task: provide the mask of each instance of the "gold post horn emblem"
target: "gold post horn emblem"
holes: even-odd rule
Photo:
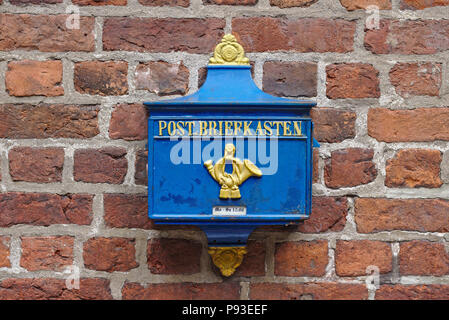
[[[222,199],[238,199],[242,197],[238,186],[252,176],[260,177],[262,174],[261,170],[254,164],[250,160],[246,159],[243,161],[234,157],[235,153],[235,146],[232,144],[226,144],[224,152],[224,157],[218,160],[214,166],[212,160],[205,161],[204,164],[212,178],[218,182],[221,186],[219,197]],[[232,164],[232,173],[226,172],[225,168],[226,164]]]

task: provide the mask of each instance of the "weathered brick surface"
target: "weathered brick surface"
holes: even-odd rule
[[[250,18],[234,18],[232,21],[232,32],[238,37],[246,51],[254,52],[277,51],[320,52],[349,52],[353,50],[353,38],[355,30],[355,22],[339,19],[310,18],[292,19],[288,19],[265,17],[252,17]]]
[[[379,270],[380,273],[388,273],[392,271],[392,253],[391,246],[387,243],[379,241],[361,240],[345,241],[338,239],[335,252],[335,266],[337,275],[342,276],[364,276],[371,273],[367,273],[367,268],[371,266],[376,266]]]
[[[447,126],[449,119],[449,108],[419,108],[411,110],[392,110],[381,108],[371,108],[368,113],[368,134],[372,137],[380,141],[390,142],[431,141],[440,140],[449,141],[449,126]]]
[[[375,299],[382,300],[449,300],[449,285],[440,285],[436,284],[422,285],[404,285],[398,284],[396,285],[383,285],[377,290],[375,295]]]
[[[380,20],[380,25],[379,29],[367,30],[365,36],[365,45],[366,49],[376,54],[386,54],[390,53],[401,54],[421,54],[419,55],[431,54],[447,50],[449,49],[449,21],[442,19],[440,20],[406,20],[402,21],[392,20]]]
[[[0,51],[17,50],[37,50],[45,52],[85,51],[94,51],[95,47],[93,28],[94,30],[94,17],[80,17],[80,29],[71,29],[67,28],[66,23],[68,15],[41,15],[19,14],[0,14],[0,24],[7,27],[0,28]]]
[[[69,236],[53,236],[49,237],[21,237],[22,249],[22,253],[20,262],[20,266],[30,271],[45,270],[64,271],[65,267],[73,264],[73,254],[74,238]]]
[[[312,108],[311,113],[312,120],[314,123],[314,138],[321,142],[327,142],[332,143],[341,142],[347,139],[354,138],[356,133],[355,127],[356,113],[348,110],[328,108]]]
[[[307,7],[317,2],[319,0],[270,0],[270,5],[272,6],[276,6],[280,8],[302,7]]]
[[[278,96],[298,97],[301,96],[312,97],[317,95],[317,63],[301,62],[284,62],[270,61],[264,63],[263,84],[263,90],[268,93]]]
[[[430,275],[441,276],[449,273],[449,256],[445,249],[444,245],[441,243],[435,243],[427,241],[415,241],[402,242],[400,245],[399,260],[399,270],[402,275]]]
[[[109,18],[105,20],[103,30],[103,49],[107,51],[116,50],[120,50],[144,52],[159,52],[182,51],[193,53],[210,53],[218,42],[224,33],[225,20],[216,18],[198,19],[183,19],[167,18],[163,19],[147,18]]]
[[[449,1],[447,0],[401,0],[400,3],[400,8],[403,9],[421,10],[426,8],[440,6],[447,6],[449,5]]]
[[[443,183],[440,178],[440,167],[442,159],[441,152],[437,150],[425,149],[404,149],[397,152],[396,156],[386,162],[386,172],[385,185],[389,187],[405,187],[414,188],[418,187],[435,188],[440,187]]]
[[[141,194],[135,195],[133,194],[104,194],[104,217],[106,225],[113,228],[130,228],[153,229],[153,222],[148,218],[148,211],[147,194]]]
[[[224,282],[222,283],[163,283],[143,285],[136,283],[125,283],[122,290],[122,297],[126,300],[210,300],[235,300],[240,298],[240,286],[238,282]]]
[[[325,269],[328,263],[328,245],[326,240],[318,240],[316,241],[286,242],[279,243],[276,245],[275,258],[275,274],[282,276],[323,276],[325,272]]]
[[[94,106],[62,105],[48,105],[42,104],[35,106],[26,104],[20,105],[5,104],[0,106],[0,137],[12,139],[29,139],[33,138],[37,139],[48,138],[90,138],[95,136],[99,133],[98,122],[98,107]]]
[[[358,232],[367,233],[383,231],[400,230],[427,232],[448,232],[449,228],[449,218],[446,213],[449,211],[449,201],[437,199],[395,199],[373,198],[360,198],[355,200],[355,220]]]
[[[155,6],[159,7],[162,6],[166,6],[175,7],[173,6],[188,7],[190,4],[190,0],[138,0],[140,4],[147,6]]]
[[[148,175],[147,169],[148,151],[144,150],[140,150],[136,152],[135,170],[135,174],[134,178],[137,185],[147,185]]]
[[[208,4],[221,5],[254,5],[256,4],[258,0],[203,0],[203,2],[206,6]]]
[[[10,0],[9,2],[14,5],[24,6],[30,4],[40,5],[43,4],[54,4],[61,3],[64,1],[62,0]],[[2,2],[3,1],[0,1],[0,5]]]
[[[333,300],[366,300],[368,297],[368,291],[365,285],[359,284],[337,283],[317,283],[309,282],[307,283],[296,284],[284,283],[254,283],[250,285],[250,299],[259,300]]]
[[[360,98],[376,98],[380,97],[379,81],[378,76],[379,72],[370,64],[356,63],[342,63],[338,64],[333,64],[326,66],[327,81],[326,88],[326,94],[328,98],[333,99]]]
[[[0,268],[6,267],[10,267],[11,266],[10,259],[10,239],[11,238],[2,236],[1,238],[0,236]]]
[[[319,152],[318,148],[314,148],[312,158],[313,156],[313,162],[312,167],[313,165],[312,174],[312,183],[317,183],[319,180]]]
[[[160,96],[180,94],[183,95],[188,91],[189,72],[182,62],[178,64],[171,64],[164,61],[151,61],[146,63],[141,63],[137,66],[135,78],[136,78],[136,89],[140,89],[147,90]]]
[[[147,251],[148,267],[151,272],[155,274],[192,274],[200,272],[200,260],[202,249],[201,243],[192,240],[178,239],[161,238],[159,239],[152,239],[148,242]]]
[[[22,61],[15,61],[8,63],[8,68],[5,77],[6,89],[10,96],[32,96],[36,95],[47,96],[59,96],[64,94],[64,89],[61,84],[62,80],[62,62],[57,60],[51,61],[40,61],[24,60]]]
[[[9,151],[8,157],[10,174],[13,181],[22,181],[44,183],[57,182],[61,182],[62,178],[62,172],[64,161],[64,150],[61,148],[42,148],[20,147],[15,147]]]
[[[420,95],[434,96],[438,96],[442,80],[442,67],[441,63],[398,63],[391,69],[389,74],[391,83],[395,88],[397,93],[404,97]]]
[[[347,9],[345,10],[352,11],[360,9],[366,9],[370,6],[375,6],[381,10],[388,10],[392,8],[391,1],[392,0],[340,0],[341,5]]]
[[[335,232],[342,231],[346,223],[346,217],[348,209],[348,203],[346,198],[334,197],[312,197],[312,212],[309,218],[298,225],[298,231],[305,233],[319,233],[329,231],[333,231]]]
[[[326,160],[324,176],[326,185],[330,188],[351,187],[369,183],[375,179],[377,175],[377,170],[373,160],[374,151],[372,149],[350,148],[337,150],[331,153],[331,158]]]
[[[77,194],[60,195],[43,193],[29,193],[9,192],[0,194],[0,227],[7,227],[19,224],[30,224],[40,226],[47,226],[53,224],[70,224],[87,225],[91,223],[92,219],[92,201],[93,197],[91,195]]]
[[[123,182],[127,172],[128,163],[125,157],[126,155],[126,149],[115,147],[106,147],[99,149],[84,149],[76,150],[74,156],[74,177],[75,181],[80,181],[92,183],[104,183],[119,184]]]
[[[76,5],[83,6],[105,6],[109,5],[120,6],[124,6],[127,4],[127,0],[72,0],[72,3]]]
[[[110,272],[119,271],[128,271],[139,266],[140,265],[136,262],[135,251],[135,239],[119,238],[109,238],[99,237],[97,238],[92,238],[86,241],[83,246],[83,254],[84,264],[87,269]]]
[[[147,112],[145,106],[138,104],[130,104],[132,105],[123,104],[115,106],[115,107],[112,113],[109,129],[109,135],[111,139],[122,139],[130,141],[137,140],[142,140],[147,138]]]
[[[0,281],[0,299],[3,300],[101,300],[112,299],[111,291],[109,285],[109,280],[96,278],[84,278],[80,279],[80,284],[79,289],[68,289],[64,279],[40,278],[34,278],[22,279],[13,278]]]
[[[86,94],[107,96],[110,95],[125,95],[128,91],[127,75],[128,69],[128,63],[123,61],[88,61],[84,62],[75,63],[74,74],[74,82],[75,88],[78,92]]]
[[[247,246],[247,254],[245,254],[242,264],[238,267],[233,276],[237,277],[242,276],[246,277],[259,276],[265,276],[265,260],[266,254],[265,243],[261,241],[248,241]],[[217,273],[219,272],[217,269]]]

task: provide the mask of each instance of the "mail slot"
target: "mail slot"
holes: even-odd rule
[[[230,276],[242,261],[248,236],[257,226],[294,224],[309,217],[311,210],[312,161],[312,148],[317,145],[313,138],[313,124],[310,117],[310,109],[316,104],[311,101],[289,99],[272,96],[260,90],[252,80],[251,67],[242,47],[232,35],[225,35],[216,48],[207,68],[207,78],[204,84],[196,93],[180,98],[144,103],[149,108],[148,131],[148,200],[149,216],[157,224],[178,224],[199,226],[207,235],[210,253],[214,262],[225,276]]]

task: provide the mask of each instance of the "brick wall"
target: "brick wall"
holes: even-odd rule
[[[449,256],[447,252],[449,224],[449,19],[449,0],[71,0],[0,0],[0,298],[65,299],[153,299],[158,298],[273,299],[370,299],[449,298]],[[225,32],[232,32],[239,38],[253,64],[254,81],[267,92],[281,96],[314,98],[319,106],[312,112],[321,148],[315,152],[312,218],[297,227],[262,227],[250,236],[249,253],[235,275],[224,281],[209,259],[204,233],[192,227],[157,227],[147,218],[145,161],[146,115],[142,102],[191,93],[204,81],[205,68],[214,47]],[[80,289],[68,289],[65,268],[74,265],[81,271]],[[363,10],[372,3],[381,9],[378,29],[365,29],[365,20],[373,13]],[[79,29],[68,29],[66,8],[74,3],[80,11]],[[380,273],[380,288],[366,287],[367,271],[374,266]]]

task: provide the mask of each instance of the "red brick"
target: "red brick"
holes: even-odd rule
[[[440,187],[443,183],[440,178],[440,167],[442,159],[441,151],[437,150],[427,149],[403,149],[398,151],[394,158],[387,161],[386,166],[386,174],[385,185],[389,187],[404,187],[415,188],[419,187],[434,188]]]
[[[111,116],[109,131],[109,135],[111,139],[122,139],[130,141],[139,140],[143,140],[147,138],[147,112],[145,106],[138,104],[123,104],[115,106]]]
[[[240,276],[247,277],[265,276],[265,261],[266,251],[264,242],[260,241],[248,241],[246,246],[247,252],[244,256],[242,263],[236,270],[233,276],[238,277]],[[218,275],[219,273],[218,268],[215,268]]]
[[[92,220],[92,196],[83,194],[72,194],[62,195],[39,193],[27,193],[9,192],[0,194],[0,227],[8,227],[19,224],[29,224],[41,226],[47,226],[53,224],[68,224],[89,225]]]
[[[63,71],[62,66],[62,62],[58,60],[50,61],[40,61],[24,60],[22,61],[13,61],[8,63],[8,68],[5,75],[6,90],[9,95],[22,97],[25,96],[33,96],[37,95],[42,96],[60,96],[64,94],[64,89],[62,85],[62,77]]]
[[[104,217],[106,225],[113,228],[130,228],[153,229],[153,222],[148,218],[148,200],[147,195],[143,194],[104,194]]]
[[[5,267],[9,267],[11,266],[10,261],[10,238],[8,237],[2,237],[4,236],[0,237],[0,268]]]
[[[331,300],[366,300],[368,297],[368,292],[366,286],[361,284],[336,283],[332,282],[328,283],[313,283],[312,282],[295,284],[285,283],[252,283],[250,287],[250,300],[257,300]]]
[[[300,97],[298,96],[314,97],[317,93],[317,64],[309,62],[287,62],[269,61],[264,63],[263,76],[263,90],[268,93],[279,96]]]
[[[343,140],[354,138],[356,133],[355,127],[356,117],[356,113],[348,110],[329,108],[313,108],[311,111],[311,116],[314,123],[314,138],[321,142],[333,143],[345,141]]]
[[[363,276],[367,275],[367,267],[372,266],[378,267],[381,274],[392,272],[392,253],[391,246],[387,243],[379,241],[359,240],[361,241],[348,241],[338,240],[337,243],[335,253],[335,265],[337,276]]]
[[[99,237],[97,238],[92,238],[86,241],[83,246],[83,254],[84,264],[87,269],[110,272],[119,271],[128,271],[139,266],[140,265],[136,262],[135,251],[135,239],[119,238],[105,238]]]
[[[72,3],[76,5],[83,6],[107,6],[111,5],[116,6],[126,6],[127,4],[127,0],[72,0]]]
[[[375,299],[382,300],[449,300],[449,285],[439,285],[435,284],[425,285],[404,285],[399,284],[395,285],[383,285],[376,291],[375,295]]]
[[[391,1],[392,0],[340,0],[341,5],[347,9],[345,10],[352,11],[360,9],[366,9],[370,6],[375,6],[381,10],[388,10],[392,8]]]
[[[0,138],[19,139],[28,139],[33,138],[37,139],[48,138],[90,138],[95,136],[99,133],[98,122],[98,107],[94,106],[60,105],[40,105],[34,106],[25,104],[23,105],[0,105]]]
[[[37,50],[45,52],[85,51],[94,51],[95,47],[94,27],[95,17],[80,17],[79,23],[80,29],[67,29],[66,22],[69,15],[41,15],[19,14],[0,14],[1,25],[6,27],[0,28],[0,51],[19,50]]]
[[[449,141],[449,126],[446,124],[449,123],[449,108],[421,108],[410,110],[392,110],[381,108],[371,108],[368,113],[368,135],[379,141],[392,142],[409,142],[413,141],[420,142],[440,140]]]
[[[280,8],[302,7],[307,7],[317,2],[319,0],[270,0],[270,5],[272,6],[276,6]]]
[[[447,214],[449,211],[449,201],[437,199],[394,199],[372,198],[356,198],[355,205],[355,220],[358,232],[366,233],[397,230],[427,232],[449,232],[449,218]]]
[[[374,151],[372,149],[352,148],[348,148],[346,149],[337,150],[331,152],[331,158],[326,160],[325,165],[324,179],[327,187],[331,188],[352,187],[369,183],[375,180],[377,173],[376,167],[372,160],[373,160]]]
[[[74,72],[74,83],[76,91],[84,94],[99,95],[105,96],[110,95],[123,95],[128,93],[128,85],[127,81],[128,63],[123,61],[87,61],[75,63]]]
[[[319,152],[318,148],[314,148],[313,151],[313,164],[312,179],[312,183],[317,183],[319,179]]]
[[[164,61],[152,61],[145,63],[141,63],[137,66],[135,78],[136,78],[136,89],[140,89],[147,90],[160,96],[173,95],[185,95],[188,89],[189,79],[189,70],[182,62],[177,64],[171,64]]]
[[[326,66],[327,81],[326,88],[326,94],[328,98],[333,99],[360,98],[376,98],[380,97],[379,81],[378,76],[379,72],[370,64],[358,63],[339,63]]]
[[[9,151],[8,157],[10,174],[13,181],[22,181],[44,183],[57,182],[61,182],[62,178],[62,172],[64,161],[64,150],[61,148],[43,148],[21,147],[15,147]]]
[[[54,4],[61,3],[64,1],[62,0],[10,0],[9,2],[14,5],[24,6],[30,4],[35,5],[50,4]],[[2,2],[3,1],[0,1],[0,5]]]
[[[65,267],[73,264],[73,254],[74,238],[69,236],[51,236],[49,237],[22,237],[22,253],[20,262],[20,266],[30,271],[47,270],[64,271]]]
[[[391,83],[395,88],[397,93],[403,97],[415,96],[417,95],[438,96],[442,80],[442,63],[428,63],[398,63],[391,69],[389,74]]]
[[[304,233],[319,233],[329,231],[337,232],[342,231],[346,223],[346,217],[348,210],[348,205],[347,198],[341,197],[312,197],[312,211],[309,218],[298,225],[297,231]]]
[[[66,285],[66,281],[62,279],[42,278],[39,279],[27,278],[20,279],[13,278],[9,279],[6,279],[0,282],[0,299],[3,300],[101,300],[112,299],[109,284],[109,280],[94,278],[88,278],[80,279],[80,285],[79,289],[68,289]]]
[[[380,20],[380,25],[379,29],[367,30],[365,34],[365,48],[375,54],[432,54],[444,51],[449,49],[449,20],[405,20],[401,21],[395,20]]]
[[[421,10],[427,8],[438,6],[447,6],[449,5],[449,1],[447,0],[401,0],[400,3],[400,9],[404,9]]]
[[[316,241],[284,242],[276,244],[275,259],[275,275],[282,276],[323,276],[325,273],[325,269],[328,263],[328,245],[326,240],[318,240]]]
[[[313,52],[336,52],[343,53],[353,51],[353,41],[355,30],[355,22],[338,19],[310,18],[292,19],[265,17],[249,17],[247,18],[234,18],[232,21],[232,31],[239,39],[246,51],[253,52],[280,51]]]
[[[188,7],[190,4],[190,0],[138,0],[140,4],[144,5],[145,6],[166,6],[175,7],[173,6]]]
[[[240,299],[240,286],[238,282],[223,282],[221,283],[168,283],[150,284],[143,286],[137,283],[125,283],[122,290],[122,296],[124,300],[235,300]]]
[[[195,18],[186,19],[168,18],[124,18],[109,18],[104,20],[103,35],[103,49],[107,51],[118,50],[145,52],[161,52],[184,51],[190,53],[211,53],[216,45],[224,34],[225,20],[216,18],[195,19]]]
[[[80,181],[92,183],[103,183],[120,184],[123,182],[127,172],[128,164],[126,157],[126,149],[115,147],[106,147],[99,149],[83,149],[75,150],[74,157],[74,167],[73,172],[75,181]]]
[[[399,270],[401,275],[420,275],[427,276],[425,275],[441,276],[449,273],[449,256],[445,249],[444,245],[441,243],[435,243],[427,241],[410,241],[400,243],[399,262]]]
[[[148,241],[147,251],[148,267],[153,274],[192,274],[200,272],[200,261],[202,249],[202,246],[200,242],[191,240],[181,239],[156,238]]]
[[[203,4],[206,5],[210,4],[217,5],[244,5],[249,6],[257,4],[258,0],[203,0]]]
[[[137,185],[147,185],[148,174],[147,173],[147,163],[148,151],[146,150],[138,150],[136,153],[135,170],[135,174],[134,178]]]

